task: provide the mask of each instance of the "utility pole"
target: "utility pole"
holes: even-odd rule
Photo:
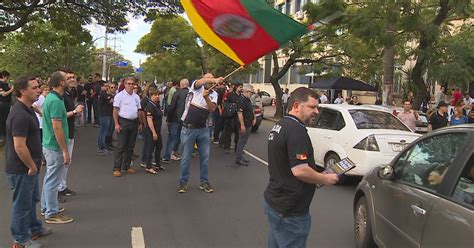
[[[102,71],[102,78],[103,80],[107,80],[107,43],[108,39],[107,30],[107,26],[105,29],[104,46],[103,56]]]

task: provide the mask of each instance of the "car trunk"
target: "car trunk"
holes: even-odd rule
[[[409,132],[404,132],[393,130],[372,130],[373,135],[374,135],[378,145],[381,153],[386,154],[392,154],[396,155],[406,147],[409,144],[418,138],[421,135]]]

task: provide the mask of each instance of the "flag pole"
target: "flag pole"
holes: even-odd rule
[[[224,80],[228,78],[239,71],[244,69],[244,66],[242,65],[236,69],[224,77]],[[210,90],[216,87],[219,84],[215,84],[210,88],[208,89]]]

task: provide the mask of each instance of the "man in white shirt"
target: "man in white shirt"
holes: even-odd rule
[[[403,105],[403,109],[404,110],[399,113],[398,113],[397,117],[414,132],[416,131],[416,123],[419,122],[419,116],[416,110],[412,110],[411,100],[405,99]]]
[[[121,170],[124,170],[128,174],[135,174],[136,172],[134,169],[130,168],[137,132],[142,130],[144,121],[145,120],[144,113],[141,108],[140,97],[132,91],[136,83],[134,78],[130,77],[125,79],[124,83],[125,85],[125,89],[121,91],[114,97],[113,110],[113,117],[115,125],[115,130],[118,135],[118,146],[115,154],[115,158],[113,175],[116,177],[121,177]]]
[[[474,99],[470,97],[469,92],[465,92],[463,100],[463,107],[466,111],[466,113],[468,116],[471,110],[472,112],[471,105],[472,107],[472,103],[474,103]]]
[[[286,114],[287,113],[288,99],[290,96],[288,88],[287,90],[286,88],[282,96],[283,111],[285,111],[282,113]]]
[[[210,148],[210,140],[209,129],[207,126],[207,120],[210,113],[214,112],[217,106],[218,93],[209,89],[213,85],[223,83],[224,79],[222,77],[216,78],[210,73],[206,73],[201,79],[194,81],[189,89],[188,95],[186,99],[186,103],[185,110],[182,117],[183,125],[181,133],[181,140],[183,147],[183,152],[180,167],[180,173],[178,193],[185,193],[187,190],[187,184],[189,177],[189,167],[192,153],[194,149],[194,144],[197,144],[200,160],[200,179],[201,183],[199,188],[207,193],[212,193],[213,189],[210,184],[208,178],[208,164]]]

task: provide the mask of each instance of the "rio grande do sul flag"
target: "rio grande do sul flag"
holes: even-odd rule
[[[180,0],[192,24],[194,29],[203,40],[239,64],[243,66],[251,63],[264,55],[277,49],[288,41],[304,34],[308,31],[307,27],[281,13],[270,6],[263,0]]]

